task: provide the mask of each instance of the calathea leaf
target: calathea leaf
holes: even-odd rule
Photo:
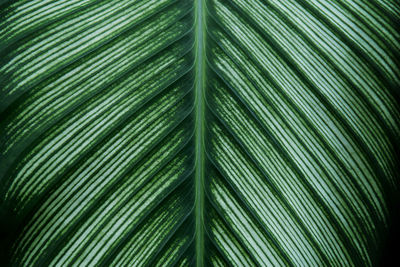
[[[399,33],[396,29],[400,7],[396,1],[260,0],[142,0],[108,0],[10,1],[0,1],[0,33],[1,133],[0,186],[3,262],[15,266],[117,265],[122,266],[192,265],[199,266],[369,266],[377,264],[392,213],[391,199],[398,191],[398,180],[396,148],[399,143],[399,106],[396,101],[400,82],[399,59]]]

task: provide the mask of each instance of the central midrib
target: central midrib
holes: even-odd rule
[[[195,80],[195,158],[195,230],[196,266],[200,267],[204,266],[204,219],[203,215],[204,205],[204,168],[205,164],[204,155],[204,116],[204,99],[205,77],[205,25],[205,8],[203,0],[195,0]]]

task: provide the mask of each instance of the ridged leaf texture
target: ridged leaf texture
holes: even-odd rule
[[[22,0],[18,1],[2,0],[0,4],[0,129],[1,133],[0,184],[2,245],[4,262],[13,266],[368,266],[377,264],[390,223],[393,196],[398,194],[397,148],[399,141],[400,37],[396,27],[400,14],[397,0],[118,0]]]

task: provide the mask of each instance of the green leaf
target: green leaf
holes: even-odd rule
[[[398,103],[400,80],[400,34],[395,27],[400,19],[400,7],[396,0],[287,0],[283,1],[253,0],[123,0],[119,1],[103,0],[14,1],[4,0],[0,2],[0,207],[3,262],[13,266],[66,266],[70,265],[167,266],[369,266],[378,264],[394,211],[393,205],[398,189],[398,157],[400,109]]]

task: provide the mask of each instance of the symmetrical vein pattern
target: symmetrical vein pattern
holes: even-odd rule
[[[400,85],[400,34],[395,27],[400,19],[400,6],[395,0],[284,0],[120,0],[26,0],[12,1],[0,1],[0,210],[5,262],[13,266],[299,266],[370,266],[377,263],[391,215],[391,196],[399,192],[396,149],[400,142],[400,110],[397,101]]]

